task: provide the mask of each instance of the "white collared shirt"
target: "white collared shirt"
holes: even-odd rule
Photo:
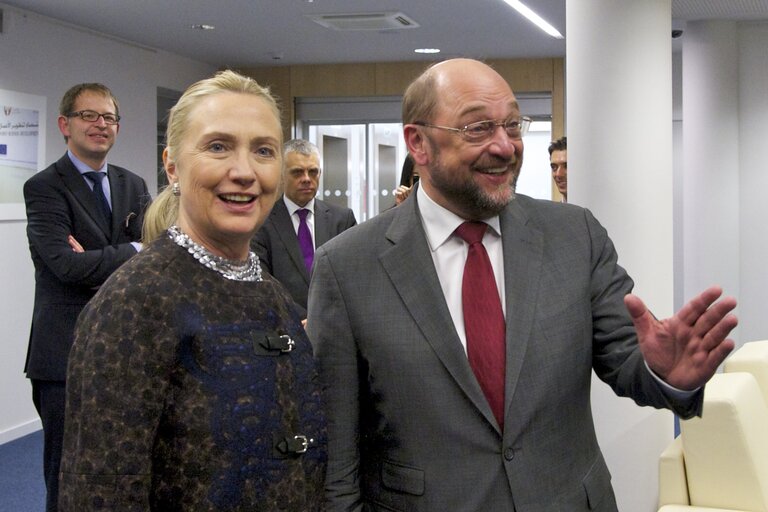
[[[309,210],[309,215],[308,213],[306,219],[312,238],[313,246],[317,248],[315,233],[314,216],[314,209],[315,199],[313,198],[303,207],[298,205],[294,202],[284,195],[283,199],[286,206],[294,228],[294,232],[298,235],[298,231],[300,222],[300,218],[296,212],[303,208]]]
[[[91,172],[95,171],[105,174],[105,178],[101,182],[102,189],[109,205],[112,207],[111,194],[108,172],[108,165],[106,159],[101,169],[94,169],[89,166],[76,157],[70,150],[67,150],[67,154],[75,167],[81,174],[91,190],[95,187],[94,183],[83,175],[87,172]]]
[[[466,352],[466,339],[463,316],[462,299],[462,282],[464,266],[468,253],[468,244],[452,232],[465,220],[434,202],[421,185],[417,189],[417,200],[422,223],[435,267],[447,305],[457,332]],[[501,237],[499,216],[483,220],[489,225],[483,238],[483,242],[490,259],[504,312],[506,313],[503,251]]]

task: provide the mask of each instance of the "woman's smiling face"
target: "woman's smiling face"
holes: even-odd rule
[[[264,99],[252,94],[229,92],[221,92],[202,99],[190,113],[177,155],[163,154],[170,182],[178,181],[180,192],[178,226],[195,241],[205,246],[215,254],[228,258],[242,260],[247,257],[251,237],[264,221],[275,201],[280,179],[282,159],[281,155],[282,133],[280,122],[273,109]]]

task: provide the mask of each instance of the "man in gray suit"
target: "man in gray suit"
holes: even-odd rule
[[[700,413],[704,385],[734,345],[726,337],[736,324],[734,298],[719,299],[719,288],[708,289],[671,318],[658,322],[631,291],[633,283],[621,267],[607,233],[586,209],[514,195],[514,186],[522,160],[525,123],[509,85],[492,68],[471,59],[454,59],[432,66],[410,85],[403,99],[404,138],[422,180],[403,204],[334,239],[317,251],[309,299],[308,332],[314,344],[326,390],[329,422],[328,509],[334,511],[588,511],[617,511],[609,471],[597,443],[590,407],[591,370],[620,394],[642,405],[670,408],[685,418]],[[463,241],[465,220],[484,228],[481,243]],[[486,263],[483,278],[462,282],[482,261]],[[493,286],[493,293],[472,294],[481,286]]]
[[[306,317],[307,299],[314,249],[357,223],[352,209],[339,207],[315,198],[318,189],[321,172],[318,148],[310,142],[302,139],[295,139],[284,143],[283,197],[276,202],[268,218],[253,238],[251,245],[261,262],[263,269],[271,274],[286,287],[297,305],[297,309],[302,319]],[[304,240],[302,240],[302,230],[306,230]]]

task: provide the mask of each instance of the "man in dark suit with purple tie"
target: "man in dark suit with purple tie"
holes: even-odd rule
[[[111,273],[141,249],[140,239],[144,210],[151,198],[143,178],[123,168],[107,164],[107,155],[116,140],[120,121],[118,101],[106,86],[94,82],[75,85],[65,93],[59,108],[58,125],[67,145],[67,153],[56,162],[27,181],[23,188],[28,222],[27,232],[36,281],[33,315],[25,371],[32,384],[33,400],[41,419],[44,433],[44,472],[47,491],[46,508],[48,512],[57,510],[58,478],[63,430],[65,378],[69,351],[72,344],[75,324],[81,310]]]
[[[260,259],[263,268],[271,274],[287,288],[297,305],[297,309],[302,319],[306,317],[307,299],[314,249],[357,223],[351,209],[337,206],[315,198],[318,189],[321,172],[318,148],[310,142],[302,139],[295,139],[284,143],[283,197],[277,200],[268,218],[254,237],[251,246]]]

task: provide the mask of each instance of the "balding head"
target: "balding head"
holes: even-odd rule
[[[459,58],[444,61],[431,65],[418,77],[414,80],[406,90],[403,98],[402,111],[403,125],[419,121],[424,122],[432,122],[440,103],[445,103],[450,97],[447,92],[454,90],[466,89],[466,85],[476,86],[485,83],[489,86],[499,87],[506,90],[512,96],[512,92],[505,80],[492,68],[486,64],[473,59]]]

